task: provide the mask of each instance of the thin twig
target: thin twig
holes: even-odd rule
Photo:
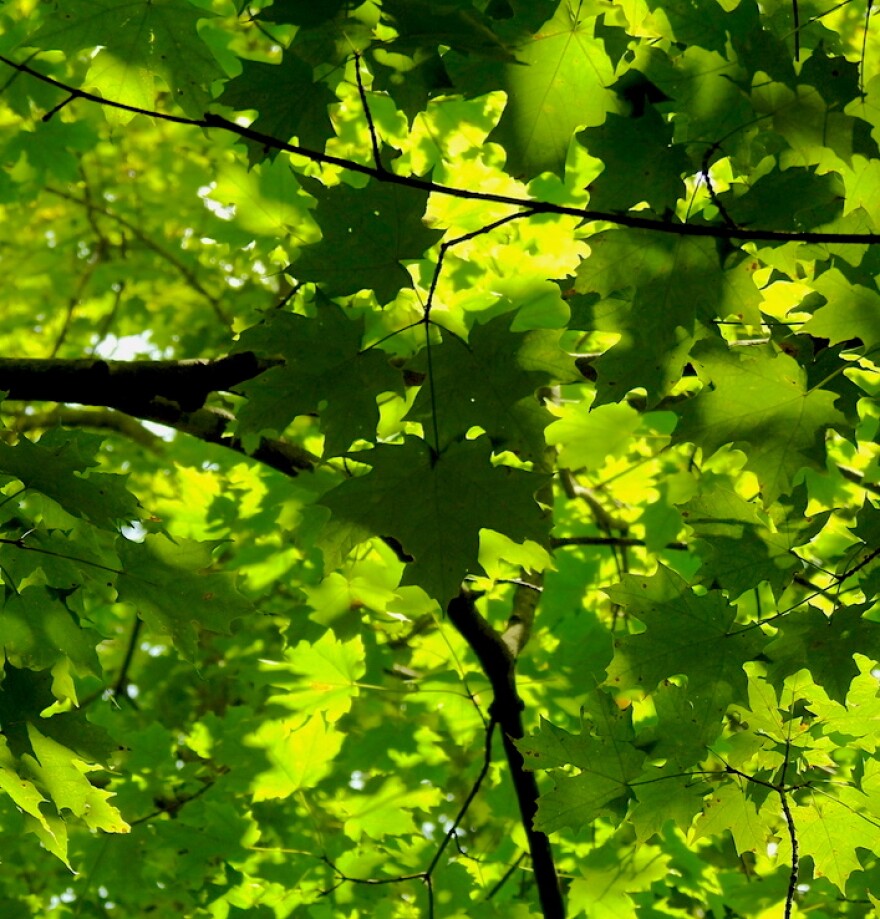
[[[209,292],[202,284],[193,271],[178,258],[175,254],[158,243],[141,230],[136,224],[112,210],[89,199],[85,200],[55,187],[47,186],[45,192],[79,205],[86,209],[88,213],[97,213],[113,221],[130,233],[147,249],[153,252],[173,267],[190,287],[207,301],[220,321],[227,325],[231,325],[231,319],[222,308],[219,298]]]
[[[444,851],[455,834],[456,830],[460,825],[478,792],[491,766],[492,758],[492,740],[497,722],[492,717],[486,727],[485,738],[484,757],[481,769],[468,794],[465,798],[455,818],[446,833],[424,873],[426,878],[431,877]]]
[[[488,900],[493,898],[513,875],[528,853],[521,851],[517,858],[510,865],[502,876],[490,890],[486,895],[485,899]]]
[[[633,537],[617,536],[572,536],[568,537],[551,537],[550,544],[552,548],[561,548],[571,546],[597,546],[620,547],[646,547],[645,540]],[[674,541],[666,544],[663,548],[669,550],[688,551],[689,547],[686,542]]]
[[[380,146],[374,121],[368,102],[361,72],[361,55],[355,50],[354,55],[354,61],[356,80],[358,91],[368,128],[375,167],[383,176],[386,171],[381,161]]]
[[[134,657],[142,627],[142,621],[139,615],[135,615],[134,621],[124,656],[116,680],[112,689],[112,693],[116,697],[124,694],[128,699],[127,687],[128,683],[128,673]]]

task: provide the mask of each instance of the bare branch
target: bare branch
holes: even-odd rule
[[[70,94],[68,102],[80,99],[99,105],[174,123],[207,129],[223,130],[245,140],[250,140],[269,150],[283,151],[316,163],[334,166],[382,181],[429,192],[467,200],[505,204],[519,208],[527,208],[537,214],[555,214],[671,235],[723,239],[740,242],[750,241],[855,244],[862,245],[880,243],[880,233],[801,232],[772,230],[760,228],[747,229],[705,224],[688,224],[638,216],[631,213],[604,212],[520,196],[507,195],[446,185],[417,177],[397,174],[369,165],[286,142],[213,113],[206,113],[200,118],[192,118],[143,108],[108,99],[68,85],[36,70],[26,63],[20,63],[0,54],[0,63]]]
[[[0,358],[0,391],[7,392],[7,399],[23,401],[50,401],[110,407],[141,417],[139,410],[158,398],[175,402],[185,411],[194,411],[203,405],[211,392],[231,392],[238,385],[281,363],[278,359],[263,359],[250,352],[242,352],[212,360],[154,361],[111,361],[93,358],[65,359]]]
[[[535,775],[525,768],[523,756],[514,742],[523,737],[522,702],[517,692],[515,676],[515,659],[504,639],[484,618],[476,608],[474,596],[465,588],[447,605],[447,616],[472,648],[492,686],[493,698],[490,714],[501,728],[506,758],[519,805],[522,826],[526,834],[544,919],[564,919],[565,909],[550,843],[546,834],[534,828],[539,792]]]

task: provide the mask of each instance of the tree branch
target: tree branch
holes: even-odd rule
[[[331,165],[386,182],[455,198],[509,205],[518,208],[528,208],[536,214],[554,214],[672,235],[723,239],[740,242],[752,241],[857,244],[863,245],[880,243],[880,233],[792,232],[758,228],[753,229],[705,224],[688,224],[643,217],[630,213],[604,212],[529,198],[450,186],[413,176],[401,175],[370,165],[289,143],[213,113],[206,113],[200,118],[192,118],[143,108],[103,98],[95,94],[68,85],[36,70],[28,65],[0,55],[0,63],[69,94],[62,106],[81,98],[95,104],[174,123],[207,129],[222,130],[271,150],[283,151],[323,165]],[[54,114],[54,110],[43,116],[46,121]]]
[[[12,433],[19,433],[36,430],[41,431],[58,426],[88,428],[116,433],[154,453],[161,452],[163,445],[162,438],[153,433],[133,418],[121,412],[107,408],[91,408],[81,409],[60,407],[51,411],[28,414],[23,413],[15,417],[12,426]]]
[[[231,391],[238,385],[281,363],[281,359],[263,359],[250,352],[240,352],[213,360],[149,361],[110,361],[96,358],[60,359],[0,358],[0,391],[6,391],[8,399],[24,401],[50,401],[117,408],[129,414],[140,416],[139,411],[158,397],[174,402],[185,411],[194,411],[202,406],[210,392]]]
[[[203,405],[210,393],[233,391],[234,387],[279,364],[280,360],[259,358],[251,352],[242,352],[213,360],[177,361],[107,361],[99,359],[50,359],[0,358],[0,391],[7,391],[9,400],[68,402],[116,409],[132,416],[164,425],[255,459],[289,476],[312,470],[321,462],[320,458],[300,447],[284,441],[262,437],[255,451],[246,451],[240,439],[228,431],[235,417],[225,410]],[[91,424],[91,414],[84,412],[77,422]]]
[[[524,736],[522,717],[522,702],[518,694],[515,677],[515,657],[505,640],[477,610],[473,594],[465,588],[447,606],[447,616],[473,650],[492,686],[493,694],[490,716],[501,728],[506,758],[519,805],[521,820],[527,838],[544,919],[565,919],[565,908],[549,840],[546,834],[534,828],[539,792],[534,774],[525,769],[523,758],[514,741]]]

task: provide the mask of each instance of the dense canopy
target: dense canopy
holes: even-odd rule
[[[176,915],[198,919],[473,919],[866,916],[880,903],[880,448],[880,290],[880,30],[865,3],[806,0],[78,0],[8,0],[0,5],[0,620],[0,912],[4,919]]]

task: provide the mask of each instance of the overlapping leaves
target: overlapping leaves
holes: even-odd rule
[[[2,50],[63,81],[68,93],[19,73],[2,85],[2,255],[15,270],[0,315],[8,353],[96,354],[118,341],[187,358],[246,349],[278,364],[190,414],[187,399],[154,404],[158,418],[184,417],[183,431],[236,414],[208,451],[103,416],[90,419],[147,447],[66,431],[13,405],[0,451],[3,681],[0,685],[3,907],[25,914],[76,893],[75,912],[118,910],[220,915],[365,910],[392,917],[420,909],[405,889],[453,838],[459,851],[432,876],[428,915],[528,911],[534,865],[513,885],[521,837],[504,769],[482,769],[488,700],[485,673],[437,610],[482,573],[478,610],[493,627],[510,619],[510,591],[540,593],[520,572],[559,547],[518,672],[530,735],[519,743],[529,769],[549,771],[536,826],[552,834],[573,911],[619,917],[651,912],[781,913],[800,898],[802,912],[859,914],[877,893],[877,543],[877,257],[870,243],[823,242],[823,233],[876,231],[878,80],[873,30],[849,9],[791,4],[507,2],[261,3],[242,13],[196,0],[4,4]],[[242,454],[263,439],[292,439],[316,471],[282,483]],[[482,235],[498,216],[523,190],[567,209],[552,233],[541,215]],[[125,104],[190,114],[208,133],[107,108],[109,126],[79,88]],[[21,832],[84,872],[82,883],[41,871]],[[251,116],[253,130],[314,151],[291,159],[243,128]],[[325,151],[355,159],[355,172],[320,166]],[[130,821],[134,846],[92,839],[91,830],[123,834]],[[789,883],[792,834],[800,847],[802,885]],[[248,151],[220,141],[223,125]],[[551,311],[529,296],[550,290]],[[189,310],[192,292],[213,309]]]

